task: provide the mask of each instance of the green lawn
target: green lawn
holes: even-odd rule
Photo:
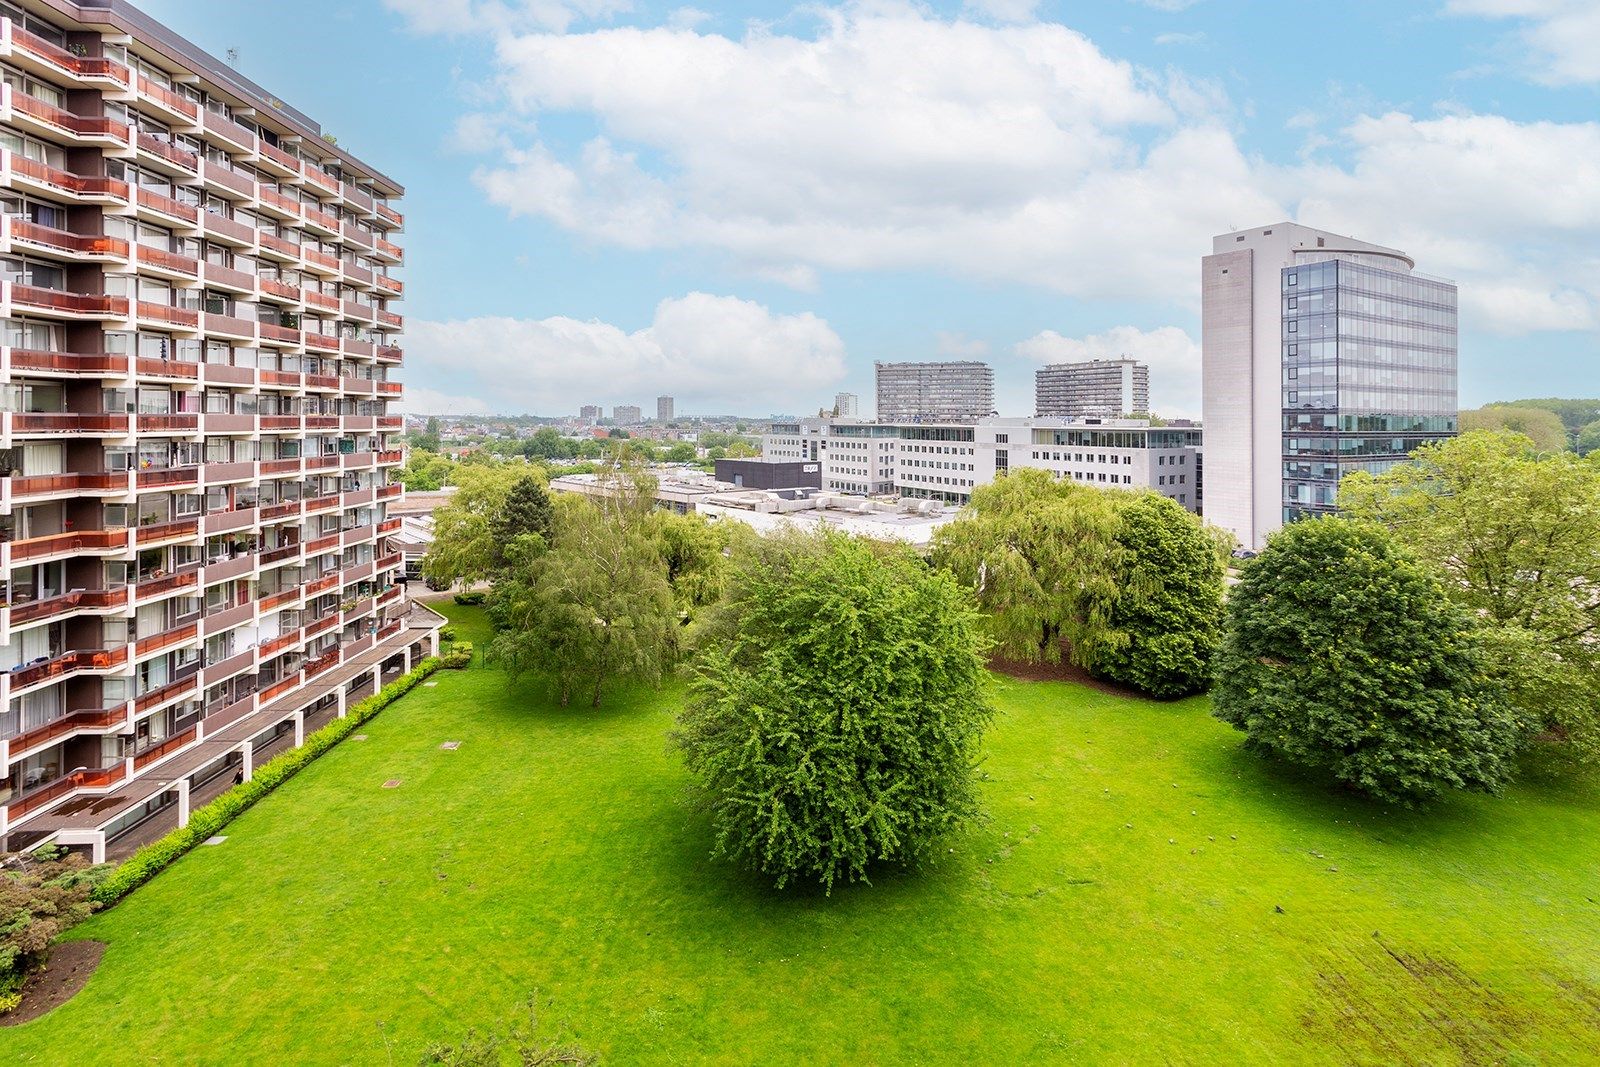
[[[686,774],[662,738],[680,693],[672,689],[614,698],[607,710],[559,709],[477,667],[416,691],[228,828],[225,844],[200,848],[119,906],[74,932],[110,943],[99,973],[76,999],[42,1020],[0,1034],[9,1062],[414,1063],[426,1042],[509,1022],[519,1001],[537,990],[546,1023],[614,1063],[1019,1062],[1574,1062],[1593,1059],[1600,1042],[1600,787],[1529,780],[1501,798],[1459,798],[1422,815],[1383,809],[1261,764],[1196,700],[1171,705],[1129,701],[1062,684],[995,683],[1000,715],[987,741],[986,823],[929,869],[834,894],[779,893],[708,858],[709,824],[688,804]]]

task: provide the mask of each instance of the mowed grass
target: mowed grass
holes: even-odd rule
[[[1421,814],[1387,809],[1261,763],[1196,700],[1167,705],[1128,700],[1065,684],[995,681],[999,715],[986,742],[985,822],[928,868],[823,896],[784,892],[709,858],[712,830],[690,801],[688,777],[664,740],[680,689],[614,695],[602,711],[556,708],[530,687],[509,690],[501,673],[474,667],[417,690],[229,827],[223,845],[200,848],[120,905],[73,932],[110,943],[101,968],[80,996],[42,1020],[0,1033],[9,1063],[414,1063],[428,1042],[507,1025],[536,990],[544,1033],[563,1034],[614,1063],[1358,1062],[1363,1063],[1592,1062],[1600,1047],[1600,797],[1593,780],[1533,776],[1501,798],[1459,797]]]

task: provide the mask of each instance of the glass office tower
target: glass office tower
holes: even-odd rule
[[[1450,437],[1457,432],[1457,291],[1451,283],[1346,259],[1331,259],[1281,269],[1283,468],[1283,521],[1334,511],[1339,479],[1358,469],[1381,473],[1427,442]]]

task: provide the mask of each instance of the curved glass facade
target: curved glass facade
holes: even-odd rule
[[[1283,465],[1284,521],[1333,510],[1339,478],[1357,469],[1381,473],[1424,443],[1453,435],[1458,427],[1457,372],[1457,292],[1451,283],[1349,260],[1331,260],[1281,269]]]

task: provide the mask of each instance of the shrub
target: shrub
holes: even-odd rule
[[[834,533],[770,538],[737,564],[728,601],[713,612],[694,666],[691,700],[673,737],[702,783],[717,827],[715,853],[739,860],[783,886],[797,880],[818,882],[828,891],[838,882],[864,880],[873,863],[910,864],[928,855],[939,838],[969,822],[979,810],[973,775],[982,731],[992,713],[983,697],[985,645],[973,601],[948,574],[928,568],[908,547],[875,545]]]
[[[1524,732],[1497,689],[1484,682],[1477,637],[1469,618],[1452,604],[1439,578],[1379,526],[1349,519],[1329,518],[1295,522],[1271,538],[1259,557],[1247,564],[1228,601],[1226,632],[1213,699],[1214,714],[1247,734],[1246,747],[1304,765],[1328,769],[1336,778],[1381,799],[1409,805],[1451,788],[1496,789],[1508,776]]]
[[[457,635],[454,626],[445,626],[440,629],[438,634],[440,639],[447,642],[453,642]]]
[[[251,780],[234,786],[207,804],[192,810],[188,824],[139,849],[93,889],[93,900],[102,905],[111,905],[163,870],[182,855],[217,832],[253,804],[428,677],[442,665],[438,658],[426,658],[410,672],[348,709],[345,719],[336,719],[308,736],[302,746],[278,755],[255,770]]]
[[[47,846],[30,855],[15,856],[0,873],[0,1014],[15,1007],[26,970],[42,962],[55,937],[90,915],[97,905],[91,898],[95,888],[110,868],[90,865],[79,856],[68,854],[62,849]]]
[[[458,642],[442,657],[441,666],[448,669],[463,669],[470,666],[473,658],[474,648],[472,642]]]
[[[455,604],[462,606],[478,606],[484,603],[486,596],[484,591],[472,591],[455,594],[453,598]]]

